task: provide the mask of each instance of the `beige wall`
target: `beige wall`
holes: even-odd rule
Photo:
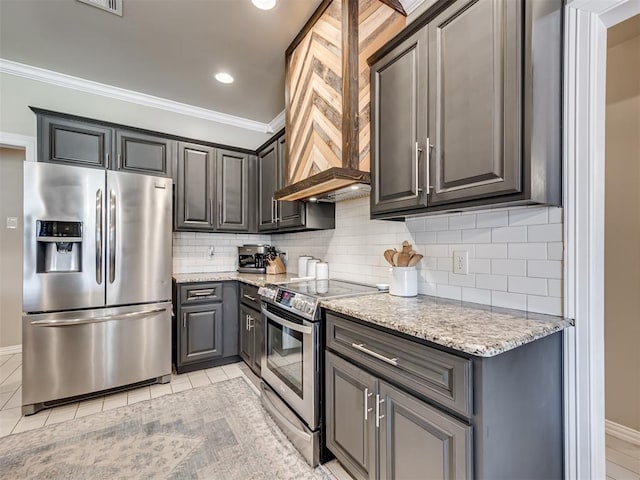
[[[87,93],[6,74],[0,74],[0,131],[31,136],[36,136],[36,117],[28,107],[32,106],[162,132],[200,140],[253,149],[267,141],[270,135],[179,114]]]
[[[21,344],[22,279],[22,203],[24,150],[0,148],[0,348]],[[6,228],[6,217],[18,217],[18,229],[13,229]]]
[[[638,28],[635,37],[610,46],[608,50],[606,123],[606,199],[605,222],[605,348],[606,370],[606,419],[640,431],[640,37]],[[621,38],[614,33],[610,38]]]

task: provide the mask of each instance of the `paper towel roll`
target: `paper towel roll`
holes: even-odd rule
[[[303,255],[298,258],[298,275],[299,277],[303,277],[307,276],[307,267],[308,261],[313,258],[312,257],[307,255]]]
[[[328,263],[324,262],[320,262],[316,264],[316,279],[319,280],[328,280],[329,278],[329,268]]]
[[[309,277],[315,278],[316,276],[316,265],[321,261],[318,259],[309,259],[307,263],[307,272],[306,276]]]

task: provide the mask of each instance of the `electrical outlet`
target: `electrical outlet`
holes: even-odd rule
[[[454,263],[453,268],[453,272],[456,274],[468,275],[468,251],[464,250],[459,251],[453,251],[453,261]]]
[[[214,257],[215,253],[215,246],[211,245],[209,248],[208,254],[210,258]]]

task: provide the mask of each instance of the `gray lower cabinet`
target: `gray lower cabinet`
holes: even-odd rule
[[[385,382],[328,351],[326,356],[327,434],[327,446],[357,479],[415,479],[419,478],[438,479],[472,479],[472,461],[471,426],[465,424]]]
[[[110,162],[114,129],[99,125],[72,119],[42,114],[38,114],[38,161],[99,168],[108,168]]]
[[[262,314],[257,310],[259,307],[257,288],[240,282],[239,330],[240,356],[256,375],[261,376],[261,362],[264,346],[264,325]]]
[[[130,131],[117,129],[116,132],[116,152],[115,165],[111,166],[114,169],[136,173],[141,173],[160,176],[171,176],[171,167],[175,152],[175,142],[171,139]]]
[[[562,333],[556,333],[493,357],[476,357],[440,349],[421,341],[332,312],[326,312],[325,409],[327,447],[354,477],[361,479],[533,479],[558,479],[563,477],[563,426]]]
[[[175,231],[213,231],[215,227],[215,220],[213,209],[216,182],[215,171],[215,149],[204,145],[179,142],[178,147],[177,166],[175,174],[176,189],[174,215],[175,221]]]
[[[178,284],[174,280],[173,287],[174,318],[173,323],[173,361],[178,373],[192,371],[232,362],[238,360],[238,326],[237,322],[238,302],[237,286],[236,282],[211,283],[205,282]]]

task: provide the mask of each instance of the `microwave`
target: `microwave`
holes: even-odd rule
[[[269,245],[244,245],[242,246],[238,246],[238,272],[243,273],[266,273],[266,267],[267,263],[266,256]]]

